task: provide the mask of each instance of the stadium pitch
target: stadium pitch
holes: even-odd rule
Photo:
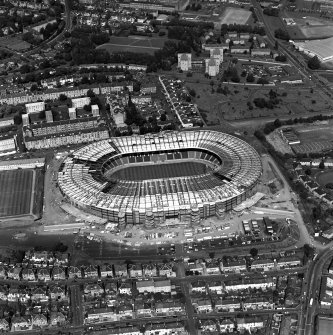
[[[122,169],[117,171],[110,176],[111,178],[115,179],[134,180],[132,181],[151,179],[170,178],[190,176],[198,175],[206,173],[212,169],[204,164],[195,162],[183,162],[179,163],[171,163],[165,164],[153,165],[125,167]]]

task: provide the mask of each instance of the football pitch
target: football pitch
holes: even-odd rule
[[[134,166],[126,167],[122,169],[117,171],[111,175],[111,178],[116,179],[120,179],[136,181],[152,179],[181,177],[198,175],[206,173],[211,169],[204,164],[196,162],[180,162],[182,163],[158,164],[150,165]]]
[[[333,319],[328,317],[322,316],[317,319],[319,319],[318,324],[318,330],[317,334],[320,335],[331,335],[332,333],[331,328],[332,330],[333,324]]]
[[[145,53],[154,54],[154,52],[162,48],[163,48],[164,44],[167,39],[159,38],[155,38],[139,36],[131,37],[121,37],[111,36],[109,42],[105,44],[101,45],[96,48],[104,49],[111,53],[116,52],[124,52]]]
[[[0,217],[3,218],[9,217],[29,215],[31,211],[32,204],[32,200],[34,184],[34,170],[25,170],[17,169],[19,170],[0,171]]]
[[[246,24],[251,16],[252,15],[251,11],[244,9],[241,8],[227,7],[224,12],[220,18],[221,25],[222,24]]]

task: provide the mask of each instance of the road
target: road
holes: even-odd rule
[[[305,280],[308,284],[305,291],[305,300],[301,310],[301,318],[300,316],[301,323],[298,330],[298,335],[313,335],[314,331],[314,320],[316,313],[318,302],[319,293],[323,268],[324,264],[332,258],[333,254],[333,249],[327,249],[319,253],[315,261],[311,262],[307,275],[305,278]],[[312,305],[310,306],[311,299],[313,299]]]
[[[75,326],[82,326],[84,321],[83,318],[82,294],[82,293],[78,284],[70,287],[70,298],[71,302],[72,320],[72,324]]]
[[[263,158],[267,160],[273,171],[275,175],[280,181],[283,185],[283,189],[281,191],[281,198],[286,202],[288,210],[293,212],[292,219],[297,222],[300,233],[300,238],[297,244],[298,247],[300,247],[307,243],[310,245],[314,243],[316,248],[322,249],[324,247],[319,243],[315,243],[309,234],[304,222],[301,214],[298,208],[293,204],[298,202],[295,200],[296,195],[292,191],[290,187],[288,182],[276,163],[272,158],[272,157],[265,154]]]
[[[29,50],[21,54],[23,56],[28,56],[34,54],[38,52],[43,48],[50,45],[54,44],[64,38],[64,35],[66,31],[70,32],[72,27],[72,23],[70,7],[70,0],[65,0],[65,9],[64,16],[65,26],[61,33],[60,33],[53,38],[50,39],[45,41],[40,44],[35,48],[31,50]]]

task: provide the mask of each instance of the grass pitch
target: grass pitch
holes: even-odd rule
[[[222,15],[220,19],[221,24],[246,24],[251,16],[252,14],[249,10],[238,8],[231,7],[227,7]]]
[[[202,174],[207,172],[207,168],[205,164],[200,163],[196,162],[180,162],[182,163],[159,164],[152,165],[134,166],[130,166],[123,169],[119,170],[112,174],[111,178],[120,179],[131,180],[135,181],[153,179],[165,178],[180,177],[198,175]]]
[[[167,39],[159,38],[154,38],[141,36],[127,37],[119,37],[111,36],[109,42],[98,47],[106,50],[111,53],[114,52],[126,52],[143,53],[154,54],[154,52],[162,48],[164,44]]]
[[[332,334],[333,320],[332,318],[326,317],[322,316],[324,317],[319,317],[318,326],[318,330],[317,335],[330,335]]]
[[[31,207],[31,203],[32,191],[34,184],[33,177],[34,173],[33,170],[22,170],[18,169],[13,171],[0,171],[0,217],[6,217],[26,215],[30,214]]]

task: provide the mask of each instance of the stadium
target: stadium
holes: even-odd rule
[[[221,132],[198,130],[194,131],[168,132],[138,136],[118,137],[93,143],[82,147],[65,158],[58,171],[58,184],[63,195],[76,207],[120,225],[131,224],[144,224],[147,228],[156,226],[168,219],[176,218],[191,224],[199,223],[201,219],[216,215],[219,216],[232,209],[253,194],[262,171],[261,159],[255,149],[239,138]]]

